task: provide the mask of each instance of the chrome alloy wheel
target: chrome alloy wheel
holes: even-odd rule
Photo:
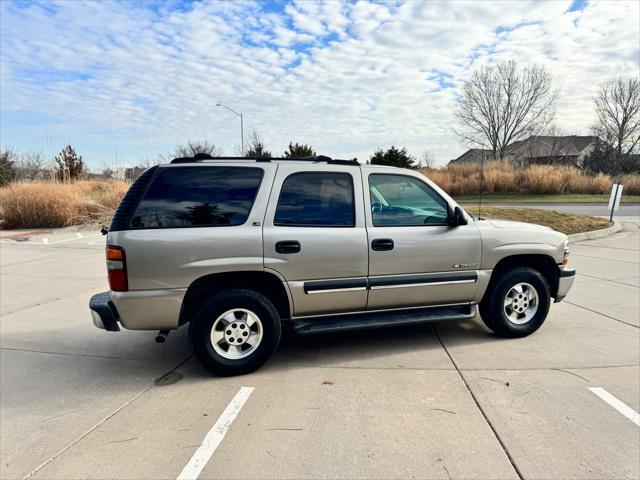
[[[225,312],[218,317],[213,324],[210,335],[211,343],[216,353],[226,359],[233,360],[243,359],[251,354],[257,349],[261,342],[263,334],[263,326],[258,316],[254,313],[248,310],[239,308],[235,308]]]
[[[538,310],[539,302],[538,294],[536,290],[531,284],[522,282],[515,285],[508,291],[504,301],[504,313],[510,322],[520,325],[525,324],[533,318]]]

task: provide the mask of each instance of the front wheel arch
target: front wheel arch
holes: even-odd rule
[[[509,271],[498,279],[487,291],[480,305],[480,315],[486,326],[500,336],[510,338],[523,337],[531,334],[540,328],[546,319],[551,301],[549,286],[544,277],[539,271],[526,267],[517,267]],[[515,286],[527,285],[535,291],[536,307],[532,317],[523,322],[516,321],[510,316],[509,307],[506,301],[509,293]],[[528,306],[526,301],[524,307]]]
[[[521,255],[516,255],[505,257],[498,262],[492,271],[488,285],[484,293],[482,300],[484,300],[495,285],[505,274],[517,268],[529,268],[538,272],[544,277],[549,287],[551,297],[555,298],[558,290],[559,278],[560,271],[556,262],[551,256],[543,254],[525,254]]]

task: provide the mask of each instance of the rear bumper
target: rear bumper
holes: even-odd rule
[[[91,311],[93,321],[96,327],[111,331],[120,331],[120,326],[132,330],[168,330],[178,328],[178,324],[182,302],[186,289],[170,289],[168,290],[145,290],[122,292],[109,291],[95,295],[91,298],[89,306]]]
[[[576,270],[572,268],[560,267],[559,279],[558,284],[558,289],[557,293],[555,297],[555,303],[559,302],[565,298],[570,290],[574,282],[575,278]]]
[[[122,292],[110,292],[110,298],[112,303],[117,310],[119,323],[126,329],[135,330],[169,330],[178,328],[182,301],[186,292],[186,289],[141,290]]]
[[[89,304],[94,325],[99,328],[109,331],[119,331],[120,329],[118,324],[119,316],[116,308],[111,301],[110,296],[110,292],[102,292],[91,297]]]

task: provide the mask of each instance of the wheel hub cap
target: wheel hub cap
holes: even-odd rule
[[[216,353],[227,359],[235,360],[247,357],[257,349],[261,342],[263,334],[263,329],[262,324],[258,316],[253,312],[246,309],[237,308],[226,311],[217,318],[213,324],[210,337],[212,346]]]
[[[507,292],[504,302],[504,312],[509,321],[515,324],[524,324],[528,322],[534,317],[537,312],[539,303],[538,292],[531,284],[522,282],[515,285]]]
[[[248,337],[249,333],[249,328],[244,321],[238,321],[232,323],[225,328],[224,338],[227,343],[231,345],[241,345],[245,343]]]

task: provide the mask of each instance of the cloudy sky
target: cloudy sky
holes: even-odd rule
[[[440,165],[466,150],[452,132],[454,101],[466,77],[479,66],[513,58],[522,63],[541,63],[551,72],[559,94],[558,125],[568,133],[586,134],[593,119],[592,98],[598,83],[614,75],[638,75],[640,66],[640,2],[575,0],[546,2],[508,1],[401,2],[215,1],[61,1],[33,2],[4,0],[0,2],[1,33],[0,68],[0,143],[21,150],[37,149],[52,155],[65,142],[71,142],[95,169],[115,159],[128,164],[169,151],[175,144],[191,139],[206,139],[220,146],[226,154],[235,154],[240,143],[239,118],[214,104],[221,101],[245,116],[245,133],[255,128],[275,154],[281,154],[290,140],[311,144],[320,153],[336,157],[366,159],[375,148],[401,145],[417,156],[428,150]]]

